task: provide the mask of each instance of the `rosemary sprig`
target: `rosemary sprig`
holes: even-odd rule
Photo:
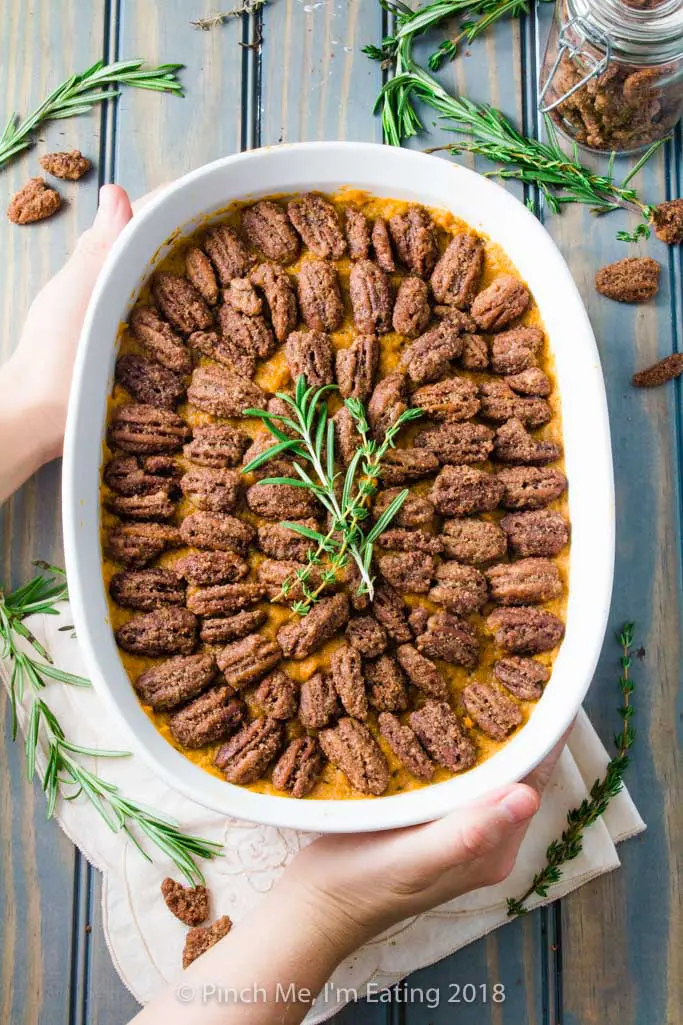
[[[202,18],[189,22],[192,26],[201,30],[206,31],[225,23],[228,20],[255,13],[262,9],[270,0],[244,0],[239,5],[229,10],[223,12],[219,12],[206,18]]]
[[[630,674],[632,662],[631,649],[633,643],[634,623],[626,623],[617,635],[618,642],[621,647],[619,688],[622,698],[622,705],[618,710],[622,720],[622,729],[614,738],[616,753],[608,764],[604,777],[593,782],[589,795],[578,808],[571,809],[567,815],[567,826],[559,840],[552,840],[546,851],[546,864],[534,877],[529,887],[519,898],[507,898],[507,913],[510,918],[527,912],[526,901],[533,895],[547,898],[549,887],[561,880],[561,866],[578,856],[583,848],[583,835],[585,830],[603,815],[610,802],[622,789],[624,775],[629,764],[628,752],[635,740],[635,731],[632,724],[634,708],[630,700],[634,687]]]
[[[374,542],[398,513],[408,495],[408,488],[401,492],[369,531],[365,532],[363,523],[369,515],[368,506],[377,489],[382,470],[382,460],[404,425],[422,415],[422,409],[408,408],[387,431],[381,443],[371,438],[369,426],[362,403],[356,399],[345,400],[359,436],[359,447],[346,470],[340,495],[337,485],[342,473],[336,468],[334,425],[328,414],[326,395],[337,387],[329,385],[316,389],[308,385],[303,374],[297,380],[294,397],[283,393],[276,394],[293,410],[291,416],[268,413],[258,409],[246,409],[243,415],[259,418],[277,439],[277,443],[260,454],[243,469],[244,474],[252,472],[285,452],[310,465],[311,473],[296,461],[293,465],[299,479],[288,477],[265,478],[261,483],[290,485],[311,491],[329,514],[330,523],[327,535],[297,523],[285,521],[283,525],[316,543],[309,551],[306,565],[291,578],[286,579],[274,601],[285,600],[296,583],[300,584],[304,598],[292,604],[292,610],[303,616],[351,560],[355,561],[360,577],[359,593],[374,594],[371,570]],[[322,564],[326,560],[318,585],[312,590],[309,585],[315,569]],[[295,435],[289,438],[282,428],[286,428]]]
[[[30,701],[25,739],[26,772],[30,782],[35,776],[38,750],[41,740],[48,756],[42,785],[46,795],[48,819],[53,816],[58,798],[73,800],[82,795],[90,802],[113,832],[124,832],[147,860],[152,860],[136,834],[140,834],[170,858],[191,885],[203,882],[203,875],[194,858],[211,859],[221,854],[221,844],[183,833],[176,824],[126,797],[117,786],[92,772],[74,756],[114,758],[129,757],[129,752],[88,748],[69,741],[56,717],[44,700],[43,693],[51,680],[79,687],[90,687],[89,681],[83,677],[58,669],[49,654],[26,625],[25,618],[34,614],[59,615],[58,603],[69,598],[63,570],[38,561],[37,566],[50,575],[39,574],[23,586],[7,595],[0,589],[0,656],[11,662],[10,689],[13,741],[17,736],[18,710],[27,695]],[[40,657],[36,658],[18,645],[20,638]]]
[[[184,66],[180,64],[167,64],[142,70],[144,59],[134,59],[105,65],[101,59],[84,71],[72,76],[54,89],[40,105],[21,121],[17,113],[11,113],[0,139],[0,170],[12,158],[33,144],[32,134],[37,127],[47,121],[67,118],[88,112],[94,105],[110,100],[120,95],[120,89],[111,87],[128,86],[162,92],[170,92],[180,96],[184,95],[182,86],[175,73]]]

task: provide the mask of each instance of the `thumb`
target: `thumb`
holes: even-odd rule
[[[132,208],[127,193],[118,185],[105,185],[100,189],[98,210],[92,226],[80,236],[72,261],[78,265],[79,270],[86,271],[93,277],[99,272],[111,246],[133,215]]]

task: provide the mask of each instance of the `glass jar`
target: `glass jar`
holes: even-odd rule
[[[669,134],[683,113],[683,0],[558,0],[540,74],[539,111],[548,113],[560,131],[586,148],[597,151],[636,152]]]

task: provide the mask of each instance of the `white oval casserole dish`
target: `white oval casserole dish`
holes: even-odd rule
[[[497,184],[457,165],[419,153],[364,143],[323,142],[279,146],[226,157],[188,174],[163,191],[133,219],[116,242],[97,283],[86,317],[75,367],[64,451],[63,510],[66,565],[75,627],[91,679],[108,710],[119,718],[140,754],[167,783],[203,805],[229,815],[263,823],[309,831],[344,832],[394,828],[432,819],[471,801],[490,790],[523,778],[546,754],[571,723],[587,691],[601,648],[610,603],[614,550],[614,495],[608,416],[599,355],[587,315],[566,264],[546,230],[524,206]],[[99,481],[107,398],[111,389],[119,324],[125,319],[144,280],[172,242],[233,201],[312,189],[331,193],[344,186],[448,209],[502,246],[528,284],[540,311],[554,358],[561,399],[572,536],[566,632],[549,684],[526,725],[496,754],[472,770],[443,783],[390,797],[341,801],[300,800],[256,794],[209,775],[168,744],[143,711],[121,663],[110,625],[101,570]]]

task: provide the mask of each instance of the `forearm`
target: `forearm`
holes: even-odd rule
[[[4,503],[21,485],[47,461],[59,453],[50,440],[52,419],[49,411],[44,409],[30,392],[23,369],[17,359],[10,359],[0,370],[0,504]]]
[[[284,883],[277,886],[249,916],[235,926],[229,935],[190,966],[167,991],[141,1012],[130,1025],[257,1025],[295,1025],[303,1019],[316,996],[341,960],[365,939],[356,928],[307,898],[300,888]]]

